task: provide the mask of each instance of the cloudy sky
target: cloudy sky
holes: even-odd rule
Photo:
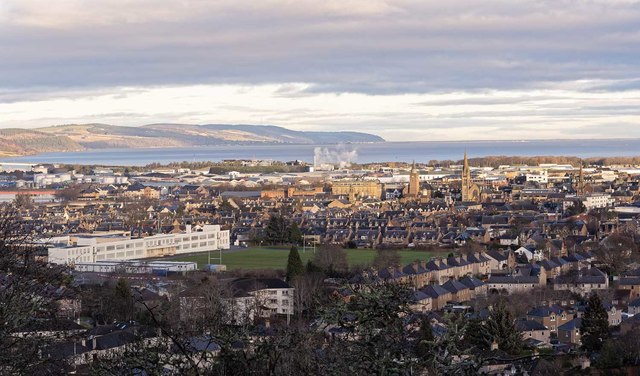
[[[445,1],[325,0],[321,1],[103,0],[0,0],[0,127],[31,127],[83,122],[97,122],[131,126],[157,122],[274,124],[300,130],[355,130],[375,133],[389,140],[443,140],[640,137],[640,2],[631,0]]]

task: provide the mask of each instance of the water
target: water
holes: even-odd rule
[[[496,156],[570,156],[583,157],[640,156],[640,139],[615,139],[611,140],[488,141],[462,142],[392,142],[368,144],[326,145],[235,145],[183,148],[145,149],[111,149],[61,153],[46,153],[30,156],[0,159],[0,162],[35,163],[87,164],[106,165],[144,165],[155,162],[165,164],[171,162],[192,161],[220,161],[226,159],[261,159],[287,161],[302,160],[310,163],[314,161],[314,153],[317,147],[328,148],[329,153],[340,155],[356,155],[356,161],[361,163],[372,162],[405,161],[427,162],[431,160],[461,160],[465,149],[471,157]]]

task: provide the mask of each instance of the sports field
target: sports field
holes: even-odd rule
[[[222,256],[222,264],[227,265],[227,270],[248,269],[284,269],[286,266],[289,248],[273,247],[253,247],[223,251]],[[345,249],[349,265],[367,265],[372,262],[376,254],[376,250],[366,249]],[[411,250],[399,250],[403,266],[417,259],[424,260],[428,260],[436,254],[428,252]],[[208,263],[208,253],[198,253],[200,254],[183,255],[164,258],[164,260],[197,262],[199,269]],[[305,253],[302,249],[298,249],[304,264],[314,256],[313,251],[308,249]],[[217,256],[217,252],[212,252],[212,257]],[[218,260],[213,260],[212,263],[218,263]]]

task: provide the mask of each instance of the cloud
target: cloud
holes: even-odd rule
[[[550,123],[561,128],[543,133],[551,138],[598,122],[601,117],[620,118],[620,124],[634,124],[640,83],[640,2],[625,0],[484,1],[354,0],[301,1],[269,0],[255,2],[192,0],[177,1],[133,0],[58,0],[54,6],[43,0],[3,0],[0,4],[0,124],[36,125],[39,120],[56,121],[95,119],[102,114],[115,123],[135,125],[144,119],[155,121],[275,123],[300,129],[347,129],[378,132],[385,137],[451,138],[476,137],[502,138],[517,135],[506,126],[535,137],[537,128]],[[127,119],[128,113],[141,115]]]
[[[583,79],[625,79],[631,74],[638,76],[637,26],[640,22],[640,10],[637,3],[624,1],[546,2],[461,1],[446,5],[439,1],[337,1],[309,2],[165,1],[160,7],[156,1],[98,1],[62,0],[53,7],[37,0],[5,0],[0,29],[0,47],[6,53],[0,67],[4,74],[3,85],[14,87],[33,85],[58,87],[88,85],[249,84],[309,82],[313,91],[391,93],[483,88],[518,88],[542,81],[569,81]]]

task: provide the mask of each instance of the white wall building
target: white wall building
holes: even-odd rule
[[[67,246],[52,247],[48,251],[48,259],[50,263],[59,264],[92,263],[103,261],[121,261],[173,255],[179,254],[205,252],[230,248],[229,230],[221,230],[219,225],[205,225],[201,228],[192,230],[189,225],[186,232],[171,234],[162,234],[139,238],[134,238],[127,236],[107,236],[71,237]]]
[[[537,173],[527,173],[526,176],[526,180],[528,181],[546,184],[548,183],[548,171],[544,170]]]
[[[582,202],[586,209],[589,210],[599,208],[605,208],[614,206],[615,200],[608,194],[593,194],[587,196],[581,197]]]
[[[179,273],[197,270],[197,262],[161,261],[101,261],[93,263],[75,263],[74,270],[81,272],[110,273],[115,272],[131,274],[148,274],[161,272],[165,274],[174,273]]]

